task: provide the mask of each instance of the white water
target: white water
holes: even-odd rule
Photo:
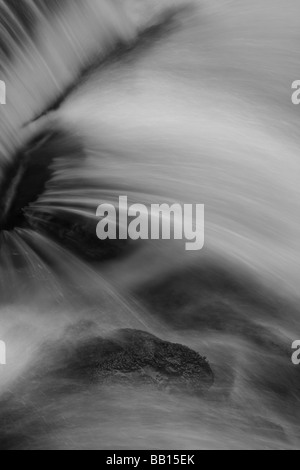
[[[68,396],[62,391],[54,401],[49,393],[38,393],[39,386],[22,400],[34,406],[33,422],[43,420],[43,433],[28,444],[35,447],[128,448],[299,448],[299,369],[291,364],[291,343],[300,337],[299,298],[300,229],[298,108],[291,104],[291,83],[298,78],[298,39],[300,6],[296,0],[278,1],[196,1],[195,9],[180,13],[170,34],[154,39],[151,47],[138,50],[93,72],[69,95],[57,111],[20,130],[21,126],[43,111],[96,55],[108,54],[117,39],[132,41],[139,30],[158,21],[161,9],[170,2],[144,2],[138,15],[135,2],[86,1],[54,14],[51,21],[40,15],[37,37],[20,48],[12,44],[14,61],[4,62],[5,78],[9,89],[9,104],[0,110],[2,161],[10,161],[13,148],[41,128],[64,128],[63,148],[73,148],[80,141],[74,160],[70,155],[56,163],[56,174],[30,212],[31,223],[46,219],[44,214],[91,218],[102,201],[116,201],[120,195],[127,195],[132,202],[176,201],[206,204],[206,249],[196,256],[171,243],[146,243],[125,257],[97,263],[81,260],[62,243],[46,235],[59,229],[47,226],[46,232],[21,228],[1,234],[1,315],[0,338],[7,343],[9,364],[0,371],[3,393],[20,377],[25,379],[45,340],[64,337],[65,327],[84,318],[95,321],[95,334],[122,326],[149,330],[163,338],[189,345],[208,357],[216,374],[216,383],[207,399],[176,398],[150,392],[110,390],[108,394],[90,387],[85,393]],[[236,296],[232,287],[219,281],[224,272],[235,281]],[[26,408],[19,424],[29,434]],[[164,278],[175,284],[170,290],[163,282]],[[174,321],[175,314],[187,321]],[[179,280],[169,279],[176,272]]]

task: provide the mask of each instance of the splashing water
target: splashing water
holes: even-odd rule
[[[182,2],[178,1],[91,0],[66,2],[27,0],[22,2],[0,1],[0,76],[8,85],[8,104],[0,109],[1,134],[0,239],[0,339],[7,343],[8,364],[0,370],[1,417],[5,425],[0,434],[0,448],[225,448],[298,448],[300,440],[299,418],[300,370],[291,363],[291,343],[300,337],[298,280],[300,257],[298,123],[297,109],[290,104],[290,85],[297,77],[300,54],[296,46],[299,27],[299,1],[287,0],[284,12],[279,0],[247,1],[241,6],[234,0]],[[159,391],[101,387],[93,384],[78,385],[51,368],[51,344],[67,343],[70,328],[90,321],[94,335],[105,335],[115,328],[135,328],[148,331],[164,339],[186,345],[207,356],[215,375],[215,385],[204,398],[166,395]],[[178,241],[100,242],[96,237],[96,208],[103,202],[116,203],[120,195],[127,195],[131,203],[176,202],[206,204],[206,246],[201,253],[187,253]],[[33,375],[40,364],[49,374],[39,380]]]

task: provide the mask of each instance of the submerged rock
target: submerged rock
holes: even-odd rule
[[[164,341],[146,332],[128,329],[117,330],[107,338],[96,338],[83,341],[71,353],[65,363],[64,371],[60,371],[80,380],[89,380],[106,384],[145,385],[169,392],[182,392],[194,394],[200,394],[212,387],[214,380],[214,375],[207,360],[194,351],[185,346]]]
[[[196,352],[185,346],[164,341],[146,332],[129,329],[117,330],[106,337],[96,336],[96,325],[92,322],[81,322],[65,333],[63,346],[60,341],[55,344],[51,343],[44,345],[43,350],[35,365],[2,396],[0,402],[0,419],[1,423],[0,450],[28,448],[32,443],[46,436],[48,431],[59,432],[60,427],[66,425],[66,420],[73,412],[79,415],[99,397],[101,401],[96,404],[102,409],[103,400],[115,386],[127,387],[137,389],[142,386],[142,398],[145,390],[158,390],[168,393],[182,393],[200,396],[212,386],[214,381],[213,373],[207,361]],[[117,391],[126,403],[126,392],[121,388]],[[58,411],[53,415],[53,409]],[[104,395],[100,395],[103,389]],[[108,399],[108,405],[112,406]]]

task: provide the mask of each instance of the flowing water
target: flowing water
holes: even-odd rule
[[[292,364],[292,342],[300,337],[299,302],[300,227],[299,164],[299,109],[291,104],[291,83],[299,77],[299,1],[286,0],[283,8],[280,0],[217,0],[179,1],[89,0],[82,1],[0,0],[0,79],[7,83],[7,105],[0,108],[0,162],[1,167],[0,206],[0,338],[7,344],[7,366],[0,366],[0,448],[155,448],[182,449],[249,448],[282,449],[299,448],[300,368]],[[84,335],[86,321],[96,337],[122,327],[146,330],[164,339],[187,345],[207,357],[215,374],[215,384],[205,397],[175,396],[149,390],[109,388],[87,383],[80,385],[52,370],[52,345],[75,341],[72,327]],[[179,241],[101,242],[96,238],[96,208],[103,202],[116,203],[120,195],[127,195],[130,203],[176,202],[206,204],[205,249],[197,253],[187,252]],[[42,378],[34,374],[41,365],[45,371]]]

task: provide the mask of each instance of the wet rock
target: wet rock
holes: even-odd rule
[[[61,373],[66,374],[73,379],[97,382],[105,384],[144,385],[152,387],[172,393],[177,392],[200,394],[206,391],[213,385],[214,379],[213,373],[207,360],[194,351],[185,346],[164,341],[146,332],[128,329],[114,331],[108,338],[97,338],[86,340],[76,346],[76,350],[68,353],[69,357],[65,361],[64,367]]]
[[[213,373],[207,361],[196,352],[185,346],[164,341],[146,332],[129,329],[117,330],[104,338],[97,335],[97,328],[94,322],[80,322],[64,333],[64,344],[52,342],[44,346],[37,361],[27,373],[18,380],[11,389],[1,396],[0,405],[0,420],[1,424],[0,441],[0,450],[17,449],[24,449],[34,446],[36,441],[42,446],[47,440],[47,434],[51,429],[52,433],[59,432],[60,427],[66,425],[65,417],[73,413],[69,406],[74,406],[74,414],[81,413],[85,402],[90,403],[100,397],[99,407],[114,386],[133,388],[137,390],[141,387],[142,397],[145,390],[159,390],[166,393],[182,393],[201,396],[213,385],[214,379]],[[117,390],[123,398],[124,388]]]

